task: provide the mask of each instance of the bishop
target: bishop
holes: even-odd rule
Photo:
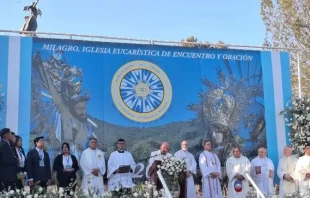
[[[169,154],[170,147],[168,142],[163,142],[160,147],[160,150],[152,152],[151,151],[151,155],[149,159],[149,163],[147,167],[146,168],[146,177],[149,178],[150,178],[149,170],[153,164],[156,160],[160,160],[164,157],[170,157],[172,156],[170,152]]]

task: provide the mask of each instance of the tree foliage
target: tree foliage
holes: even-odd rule
[[[309,21],[310,17],[310,0],[261,0],[261,15],[266,27],[266,37],[265,42],[266,46],[277,48],[296,48],[300,49],[297,56],[297,51],[289,50],[290,54],[292,81],[292,87],[294,94],[298,93],[298,75],[297,63],[298,55],[301,71],[301,85],[303,95],[310,95],[310,88],[309,84],[310,80],[310,66],[309,68],[310,60],[309,56],[310,50],[310,25]]]
[[[220,41],[216,44],[212,44],[208,42],[204,42],[198,41],[198,39],[196,37],[192,36],[189,37],[185,39],[182,39],[182,46],[186,47],[190,47],[207,48],[212,48],[225,49],[229,48],[225,44],[224,42]]]

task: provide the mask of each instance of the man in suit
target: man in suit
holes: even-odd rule
[[[36,182],[37,184],[43,188],[46,188],[51,182],[51,168],[50,163],[49,154],[43,150],[44,146],[44,137],[39,137],[35,138],[34,143],[36,148],[28,152],[27,156],[26,165],[26,170],[29,180],[28,178],[28,183],[30,187],[33,187]]]
[[[18,164],[19,162],[15,155],[9,142],[12,141],[12,135],[10,129],[6,128],[5,128],[0,131],[1,138],[2,140],[0,144],[0,191],[7,190],[13,190],[15,189],[16,177],[18,169]]]
[[[12,138],[10,142],[9,142],[12,148],[14,154],[18,159],[18,155],[17,152],[15,148],[15,144],[14,146],[16,139],[16,134],[15,133],[11,131]]]

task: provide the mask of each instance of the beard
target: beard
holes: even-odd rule
[[[72,112],[71,112],[74,118],[75,118],[81,122],[83,122],[81,123],[87,122],[87,113],[82,115],[76,114],[76,112],[74,111]]]

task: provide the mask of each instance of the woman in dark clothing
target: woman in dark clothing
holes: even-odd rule
[[[26,176],[25,173],[26,172],[25,168],[25,164],[26,156],[22,147],[22,138],[20,136],[16,136],[16,141],[15,139],[14,145],[17,155],[19,159],[19,163],[18,172],[19,175],[24,177]],[[22,189],[24,185],[23,184],[24,180],[20,178],[17,178],[16,185],[16,186],[18,189]]]
[[[74,191],[75,186],[71,186],[75,182],[76,176],[76,172],[77,172],[79,168],[77,160],[75,156],[70,154],[70,148],[69,144],[65,142],[65,143],[62,144],[62,152],[64,152],[56,157],[53,165],[53,169],[57,172],[57,178],[59,187],[68,188],[69,186],[73,187],[69,189],[66,190],[72,190]]]

